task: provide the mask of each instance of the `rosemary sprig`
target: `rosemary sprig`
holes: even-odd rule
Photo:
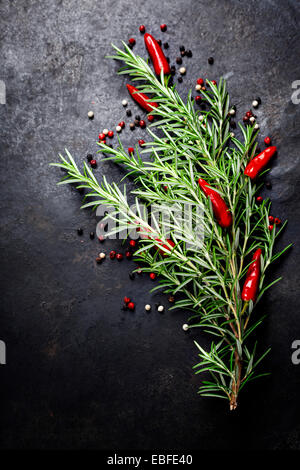
[[[125,62],[126,66],[119,73],[128,74],[135,80],[141,81],[140,91],[153,94],[159,107],[152,110],[157,119],[151,128],[157,127],[158,133],[148,129],[151,140],[141,152],[136,147],[136,156],[127,154],[120,140],[117,150],[98,142],[106,158],[124,166],[128,176],[134,176],[137,189],[132,192],[136,198],[136,212],[131,209],[126,198],[126,185],[123,193],[115,183],[109,184],[104,175],[102,183],[98,182],[89,166],[85,162],[82,173],[66,149],[67,159],[60,154],[61,162],[52,164],[66,170],[66,176],[60,184],[75,183],[78,188],[86,188],[91,201],[84,204],[83,208],[105,204],[113,206],[116,212],[107,216],[117,220],[120,215],[122,222],[114,229],[114,233],[128,227],[139,228],[143,238],[135,255],[136,260],[144,264],[144,271],[158,273],[161,287],[166,292],[174,294],[180,292],[180,298],[172,308],[190,309],[189,328],[199,328],[213,336],[210,351],[206,351],[196,342],[200,362],[194,366],[196,373],[207,372],[212,378],[204,381],[198,392],[203,396],[220,397],[229,400],[230,409],[236,409],[238,394],[248,382],[264,375],[256,369],[269,350],[258,356],[256,342],[251,351],[247,345],[248,336],[262,323],[262,317],[252,320],[253,302],[242,302],[240,295],[240,283],[248,268],[252,252],[259,247],[263,249],[259,300],[265,291],[280,279],[266,286],[265,281],[266,268],[289,248],[273,255],[274,242],[280,231],[268,231],[270,203],[265,200],[260,206],[256,202],[255,195],[258,188],[243,173],[247,161],[255,154],[257,134],[252,126],[244,128],[240,125],[242,140],[231,137],[229,129],[229,98],[224,80],[220,80],[218,86],[208,81],[208,90],[203,93],[206,110],[196,111],[190,93],[185,104],[174,87],[168,86],[168,79],[162,75],[159,80],[154,74],[148,64],[124,43],[124,51],[114,46],[116,54],[110,58]],[[144,219],[141,201],[147,206],[163,203],[166,208],[181,207],[183,203],[191,208],[190,217],[195,225],[201,220],[204,231],[204,240],[202,244],[196,243],[195,235],[184,219],[178,220],[170,208],[168,223],[162,223],[161,219],[152,214],[152,225]],[[229,231],[220,228],[214,218],[210,201],[204,197],[197,184],[198,177],[202,177],[225,198],[233,215],[233,224]],[[168,247],[168,232],[172,233],[174,247]],[[197,210],[201,206],[204,218],[199,217]],[[179,232],[183,222],[186,228],[183,235]],[[148,161],[142,160],[142,155],[148,153]],[[159,250],[163,251],[168,256],[162,257]]]

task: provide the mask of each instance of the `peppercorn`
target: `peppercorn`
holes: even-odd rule
[[[136,245],[136,241],[134,240],[130,240],[129,244],[131,247],[135,247]]]
[[[96,168],[97,166],[97,161],[94,159],[93,158],[90,162],[90,164],[92,168]]]
[[[170,63],[170,58],[168,57],[166,57],[167,62]]]
[[[140,121],[141,119],[140,115],[136,115],[135,117],[135,121],[136,120]]]
[[[169,46],[168,42],[165,42],[164,44],[164,48],[167,49],[169,48]]]
[[[170,295],[172,296],[169,296],[168,301],[171,303],[173,303],[175,300],[174,296]]]
[[[135,304],[133,302],[129,302],[127,305],[128,309],[133,311],[135,308]]]
[[[129,108],[126,112],[126,113],[129,118],[132,114],[131,110]]]
[[[93,160],[93,155],[92,154],[88,154],[87,157],[87,161],[90,162],[91,162],[92,158]]]
[[[123,254],[119,253],[116,254],[116,259],[119,261],[123,260]]]
[[[105,238],[104,236],[100,235],[98,238],[98,239],[100,243],[104,242]]]
[[[145,33],[145,26],[144,25],[140,25],[139,30],[142,34]]]
[[[95,235],[96,234],[92,231],[91,233],[90,231],[90,239],[94,239]]]
[[[259,196],[256,198],[256,202],[259,204],[263,202],[263,197]]]
[[[125,254],[126,258],[129,259],[132,257],[132,253],[130,251],[126,251]]]
[[[245,115],[243,118],[243,122],[248,122],[249,120],[249,118]]]
[[[156,278],[156,274],[152,272],[152,274],[151,272],[149,276],[151,280],[155,280]]]
[[[125,296],[124,299],[123,298],[125,304],[127,304],[131,302],[131,299],[129,297]]]
[[[77,234],[81,236],[83,233],[83,229],[82,228],[78,228],[77,230]]]
[[[183,323],[182,328],[184,331],[188,331],[189,327],[189,325],[188,324],[184,324]]]
[[[145,143],[146,142],[142,139],[141,138],[138,142],[140,147],[142,147]]]
[[[131,128],[129,129],[133,131],[135,128],[135,124],[134,123],[130,123],[129,127]]]
[[[130,154],[134,154],[134,148],[130,147],[129,146],[128,151],[129,156]]]
[[[186,53],[187,57],[191,58],[192,56],[192,51],[191,50],[187,50]]]
[[[160,27],[161,31],[164,32],[167,30],[167,25],[165,24],[161,24]]]
[[[274,217],[273,216],[269,216],[268,219],[271,225],[274,221]]]
[[[275,225],[269,225],[268,229],[271,231],[273,230],[274,226]]]
[[[111,138],[113,138],[114,134],[114,132],[113,131],[109,131],[108,133],[108,137]]]
[[[98,257],[96,257],[96,261],[98,264],[102,262],[102,258]]]
[[[152,115],[148,115],[147,118],[149,122],[153,122],[154,118],[154,116]]]
[[[216,86],[217,84],[218,83],[214,80],[212,80],[212,84]]]
[[[185,67],[181,67],[179,70],[179,71],[181,75],[185,75],[186,73],[186,68]]]
[[[119,124],[119,125],[122,129],[125,128],[125,122],[123,121],[122,120]]]
[[[162,45],[162,41],[159,39],[157,39],[157,43],[159,44],[160,47]]]
[[[185,49],[185,48],[182,44],[179,49],[181,52],[186,50]]]
[[[267,144],[267,146],[271,144],[271,138],[267,136],[266,138],[265,136],[264,142],[266,146]]]
[[[159,305],[157,308],[158,312],[162,313],[164,310],[164,306],[163,305]]]
[[[140,120],[139,124],[142,129],[144,129],[146,126],[146,124],[144,120]]]
[[[272,189],[272,185],[271,182],[266,182],[265,185],[267,189]]]
[[[175,66],[172,66],[170,67],[171,75],[175,75],[176,71],[176,70]]]
[[[280,225],[281,224],[281,220],[279,218],[275,218],[274,221],[276,225]]]
[[[182,58],[181,57],[177,57],[176,59],[176,63],[179,65],[183,64],[182,63]]]
[[[178,82],[181,83],[183,82],[183,79],[180,75],[178,78]]]
[[[119,125],[116,126],[116,130],[119,134],[122,130],[122,127]]]
[[[131,46],[134,46],[136,44],[136,40],[134,38],[130,38],[129,41],[128,41]]]
[[[186,55],[186,51],[184,50],[185,51],[181,51],[180,55],[181,53],[181,57],[184,57]]]
[[[198,94],[195,98],[196,103],[199,104],[201,103],[202,99],[203,98],[199,95]]]
[[[136,119],[134,120],[134,124],[136,127],[140,127],[139,126],[140,121]]]
[[[130,280],[134,280],[135,278],[135,274],[133,273],[129,273],[129,276]]]
[[[105,140],[105,134],[104,133],[100,133],[99,136],[99,140]]]
[[[214,58],[213,57],[209,57],[208,60],[208,64],[212,65],[214,62]]]
[[[204,85],[204,81],[203,78],[198,78],[197,80],[197,84],[201,85],[202,87]]]
[[[116,252],[112,250],[112,252],[111,250],[109,255],[110,259],[113,259],[111,260],[115,259],[116,255]]]
[[[93,111],[89,111],[88,113],[88,117],[91,121],[94,117],[94,112]]]

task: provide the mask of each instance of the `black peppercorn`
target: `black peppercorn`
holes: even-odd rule
[[[95,233],[94,232],[90,232],[90,239],[94,239],[95,235]]]
[[[259,97],[257,97],[256,100],[260,106],[261,103],[261,98]]]
[[[134,130],[135,128],[135,124],[134,123],[130,123],[129,128],[130,126],[130,130]]]
[[[136,115],[135,117],[135,121],[136,120],[140,121],[141,119],[140,115]]]
[[[182,58],[181,57],[177,57],[176,59],[176,63],[179,65],[183,64],[182,63]]]
[[[209,57],[208,60],[208,62],[211,66],[214,62],[214,58],[213,57]]]
[[[92,159],[93,161],[93,155],[92,154],[88,154],[87,156],[87,160],[89,163]]]
[[[183,57],[187,54],[186,53],[185,51],[181,51],[181,57]]]
[[[267,189],[272,189],[272,185],[271,182],[266,182],[265,185]]]
[[[162,41],[159,39],[158,38],[157,43],[161,46],[162,45]]]
[[[181,52],[186,50],[185,49],[185,48],[182,44],[179,49]]]
[[[135,274],[133,273],[129,273],[129,278],[132,280],[136,279],[135,278]]]
[[[132,114],[131,110],[129,108],[126,112],[126,113],[129,118]]]
[[[183,80],[181,76],[178,77],[178,82],[181,83],[182,83]]]
[[[140,120],[135,119],[134,124],[135,126],[139,127]]]
[[[167,62],[170,63],[170,58],[168,57],[166,57]]]
[[[192,51],[191,50],[187,50],[186,53],[187,57],[190,57],[188,58],[192,57]]]
[[[78,228],[77,230],[77,234],[80,235],[84,234],[83,233],[83,229],[82,228]]]
[[[169,46],[168,42],[165,42],[164,44],[164,48],[167,49],[169,48]]]
[[[175,66],[171,66],[170,69],[172,75],[175,75],[176,71],[176,70]]]

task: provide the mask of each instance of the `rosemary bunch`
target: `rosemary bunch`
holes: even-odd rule
[[[143,264],[143,271],[157,273],[159,277],[159,287],[168,293],[181,295],[173,307],[192,311],[188,322],[189,328],[198,328],[212,335],[211,349],[207,352],[197,343],[199,363],[194,366],[196,373],[207,372],[210,380],[204,380],[199,390],[200,395],[229,399],[230,409],[236,409],[239,393],[249,381],[267,374],[257,372],[257,366],[269,351],[257,356],[256,343],[250,348],[248,338],[262,322],[262,318],[253,318],[253,301],[242,302],[240,284],[246,274],[254,250],[262,248],[260,287],[256,304],[266,290],[281,278],[267,285],[265,281],[266,270],[288,247],[277,253],[273,253],[274,242],[281,230],[268,230],[270,202],[265,199],[262,204],[257,204],[255,196],[258,188],[244,173],[245,165],[255,154],[257,133],[252,126],[240,126],[242,139],[233,138],[229,129],[229,99],[224,79],[217,85],[207,81],[208,90],[203,91],[203,101],[207,107],[196,112],[190,90],[186,103],[182,100],[174,86],[168,86],[169,79],[163,76],[156,77],[147,63],[123,43],[124,51],[114,46],[116,54],[110,58],[125,62],[125,67],[118,73],[130,75],[133,81],[138,80],[140,92],[154,95],[153,101],[160,105],[151,112],[157,119],[148,129],[150,140],[141,151],[136,147],[135,155],[126,152],[120,140],[117,148],[113,149],[102,143],[97,143],[105,157],[102,161],[111,160],[124,166],[128,176],[133,176],[137,187],[132,193],[135,197],[135,211],[129,204],[126,197],[126,184],[122,190],[114,183],[110,184],[104,176],[101,184],[97,181],[90,167],[84,162],[83,171],[79,170],[68,150],[65,157],[60,154],[61,162],[52,164],[66,170],[66,176],[59,184],[75,183],[77,187],[88,189],[85,197],[92,198],[81,207],[96,207],[101,204],[113,206],[115,210],[107,216],[119,223],[110,233],[121,232],[126,228],[139,229],[141,239],[134,258]],[[199,177],[204,178],[226,201],[234,218],[230,229],[222,229],[215,220],[210,200],[205,197],[197,183]],[[152,213],[152,224],[145,215],[145,209],[156,204],[163,206],[168,215],[167,221],[159,215]],[[202,226],[202,239],[200,244],[188,221],[194,226]],[[188,216],[179,212],[182,205],[189,206]],[[148,159],[142,159],[142,154],[148,154]]]

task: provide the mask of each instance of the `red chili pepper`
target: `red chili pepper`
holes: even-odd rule
[[[166,250],[171,251],[171,246],[172,248],[176,245],[175,244],[171,239],[166,239],[167,243],[168,244],[163,244],[163,242],[159,239],[154,239]],[[160,249],[157,247],[154,248],[157,250],[159,250],[159,252],[163,257],[168,256],[168,255],[165,251]]]
[[[160,46],[154,37],[147,32],[144,37],[145,44],[153,64],[156,75],[160,75],[162,69],[165,76],[171,73],[170,67],[164,54]]]
[[[232,222],[232,216],[225,202],[218,192],[212,189],[206,181],[199,177],[198,183],[201,188],[206,196],[210,198],[212,205],[213,211],[219,225],[224,228],[231,226]]]
[[[149,102],[150,98],[146,95],[140,92],[139,91],[138,89],[133,86],[129,84],[126,84],[127,88],[129,92],[132,97],[142,108],[148,112],[154,111],[153,110],[153,108],[157,108],[158,104],[154,102]]]
[[[253,303],[256,299],[260,278],[260,273],[261,269],[260,264],[260,258],[262,253],[262,249],[257,249],[252,257],[252,261],[248,269],[245,281],[242,292],[242,300],[247,301],[253,300]]]
[[[274,146],[269,146],[271,147],[268,147],[251,160],[248,164],[245,169],[244,174],[252,179],[256,178],[256,177],[261,170],[265,167],[276,152],[278,147]]]

